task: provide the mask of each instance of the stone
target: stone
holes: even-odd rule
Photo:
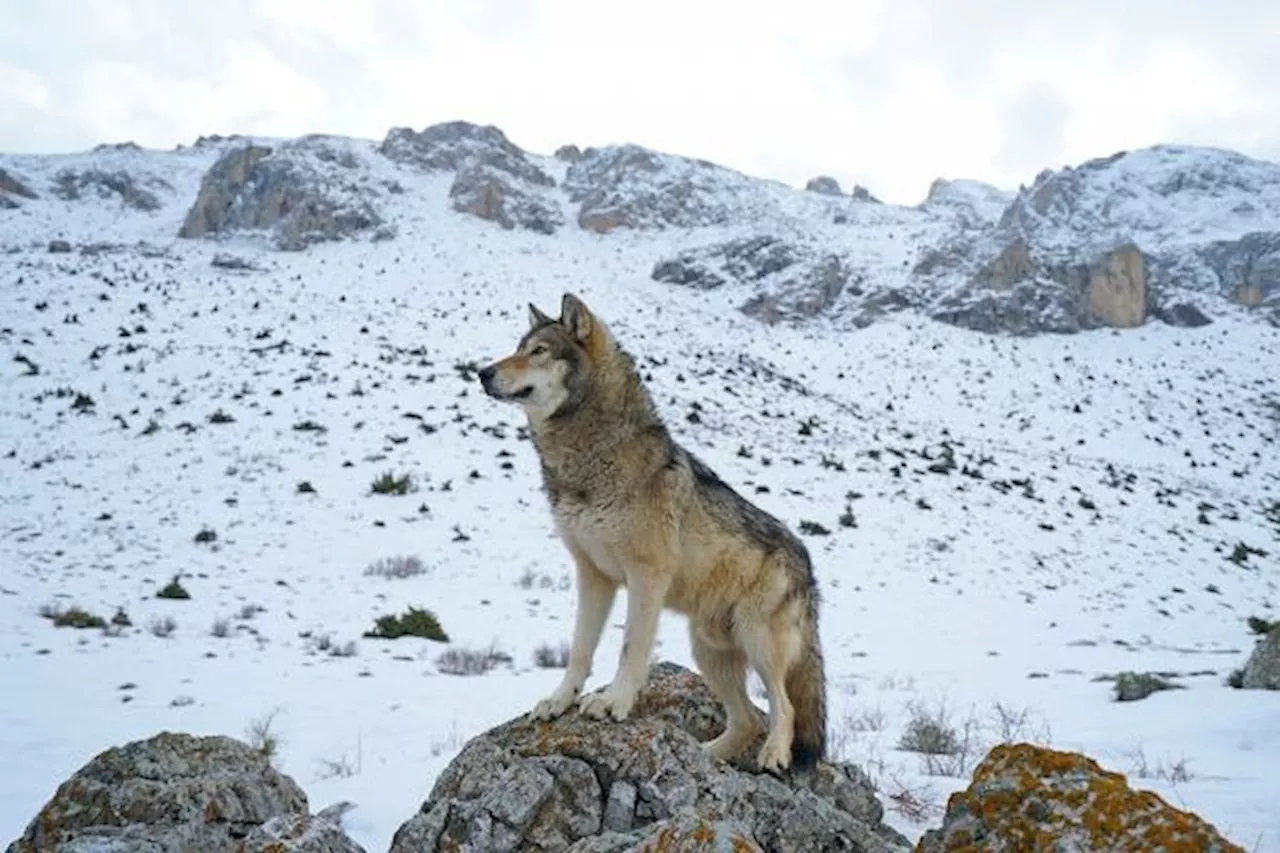
[[[805,190],[823,195],[836,196],[842,195],[842,190],[838,182],[835,178],[823,175],[812,178],[805,184]]]
[[[27,199],[36,199],[37,195],[29,186],[12,173],[0,167],[0,204],[7,202],[12,207],[16,208],[18,204],[10,199],[11,196]]]
[[[1191,813],[1174,808],[1154,793],[1130,788],[1123,775],[1105,770],[1086,756],[1024,744],[1006,744],[995,747],[975,770],[970,786],[950,796],[941,828],[926,832],[915,848],[916,853],[998,853],[1017,850],[1072,851],[1107,851],[1111,853],[1149,853],[1156,850],[1207,853],[1244,853],[1244,849],[1225,839],[1212,825]]]
[[[1258,640],[1244,668],[1240,686],[1246,689],[1280,690],[1280,624],[1277,624]]]
[[[1144,324],[1148,314],[1149,288],[1144,256],[1136,246],[1127,245],[1108,252],[1094,265],[1090,273],[1088,287],[1089,309],[1095,319],[1112,328],[1133,328]]]
[[[563,217],[559,209],[541,196],[525,191],[506,175],[488,166],[475,164],[461,168],[449,192],[452,206],[454,210],[496,223],[506,230],[521,228],[542,234],[552,235],[563,223]]]
[[[101,198],[117,198],[124,206],[143,212],[152,212],[160,209],[162,205],[153,189],[172,190],[172,186],[161,179],[152,177],[148,181],[152,189],[145,188],[133,175],[123,170],[107,171],[96,169],[82,170],[64,169],[55,176],[53,194],[64,201],[79,201],[87,193],[91,192]]]
[[[751,769],[760,740],[730,765],[716,760],[699,744],[723,730],[724,710],[698,675],[673,663],[656,663],[630,717],[625,722],[597,721],[571,711],[554,722],[536,722],[522,715],[474,738],[438,777],[422,809],[400,827],[393,839],[390,853],[463,853],[567,850],[576,853],[632,853],[663,850],[858,851],[884,853],[909,849],[907,839],[882,823],[883,811],[866,776],[853,766],[820,764],[811,775],[780,779]]]
[[[81,853],[92,850],[107,853],[362,853],[361,848],[344,836],[336,822],[322,816],[309,817],[307,797],[293,780],[273,768],[262,752],[231,738],[166,732],[100,753],[63,783],[6,853]]]

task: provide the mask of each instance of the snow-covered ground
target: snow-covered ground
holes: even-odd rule
[[[395,241],[322,244],[299,254],[173,239],[208,153],[192,152],[164,178],[180,190],[160,212],[120,217],[117,202],[44,200],[0,221],[0,503],[0,839],[15,837],[64,778],[102,749],[166,729],[240,736],[266,718],[279,741],[278,766],[305,787],[315,809],[348,799],[347,831],[370,851],[383,850],[466,739],[530,708],[561,676],[533,664],[536,647],[568,640],[574,606],[568,558],[553,533],[519,412],[484,397],[470,367],[507,353],[525,328],[527,300],[554,312],[565,289],[581,294],[637,358],[676,434],[743,492],[798,529],[804,521],[820,582],[834,747],[872,773],[897,828],[916,839],[990,746],[1004,735],[1082,751],[1209,820],[1247,850],[1280,852],[1280,695],[1224,686],[1251,648],[1246,616],[1280,617],[1280,520],[1264,513],[1280,496],[1280,334],[1228,314],[1203,329],[1146,328],[1016,340],[983,336],[904,314],[857,332],[766,327],[735,312],[732,294],[684,292],[648,279],[654,262],[685,246],[733,235],[729,231],[538,235],[507,231],[446,211],[447,179],[408,178]],[[913,713],[941,710],[970,742],[958,761],[930,760],[896,746]],[[415,605],[435,611],[451,642],[365,639],[376,617]],[[1126,670],[1176,672],[1183,688],[1120,704],[1099,676]],[[493,647],[512,658],[482,676],[448,676],[436,664],[444,649]],[[120,609],[133,625],[116,632],[56,628],[40,611],[75,605],[109,620]],[[665,616],[657,655],[691,665],[682,619]],[[162,249],[48,254],[48,239],[104,240]],[[598,655],[593,686],[610,678],[620,644],[621,600]],[[898,268],[903,244],[862,229],[846,237]],[[425,571],[403,579],[365,574],[377,560],[416,554]],[[371,481],[386,471],[412,475],[416,490],[401,496],[370,494]],[[258,271],[224,272],[209,262],[225,250],[254,262]],[[176,575],[190,600],[155,597]],[[888,208],[874,215],[911,224],[924,215]],[[925,804],[921,821],[904,814],[912,799]],[[1261,552],[1231,561],[1239,542]]]

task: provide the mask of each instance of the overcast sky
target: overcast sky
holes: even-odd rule
[[[1015,189],[1038,171],[1161,141],[1217,145],[1280,161],[1280,0],[724,0],[634,0],[622,3],[576,0],[0,0],[0,151],[73,151],[111,140],[167,148],[211,132],[289,135],[320,131],[381,139],[388,128],[459,119],[497,125],[524,148],[548,154],[559,145],[634,142],[798,184],[819,172],[863,184],[886,200],[915,204],[935,177],[969,177]]]

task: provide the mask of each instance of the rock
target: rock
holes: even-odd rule
[[[805,190],[825,195],[836,196],[842,195],[842,190],[838,182],[835,178],[823,175],[812,178],[805,184]]]
[[[1159,674],[1147,672],[1141,673],[1127,671],[1116,674],[1113,686],[1115,701],[1138,701],[1146,698],[1156,692],[1178,689],[1183,689],[1183,685],[1174,682]]]
[[[963,228],[976,228],[990,226],[998,222],[1013,198],[1013,194],[986,183],[969,180],[950,180],[939,178],[931,184],[925,200],[919,207],[924,210],[953,218]]]
[[[1180,302],[1159,306],[1153,309],[1153,316],[1170,326],[1190,328],[1202,327],[1213,322],[1195,304]]]
[[[496,223],[508,230],[518,227],[544,234],[553,234],[563,223],[563,215],[550,201],[521,189],[517,183],[492,167],[477,163],[461,169],[449,191],[453,209]]]
[[[252,262],[244,258],[224,252],[219,252],[214,255],[211,260],[211,265],[216,268],[234,271],[254,271],[256,268]]]
[[[11,197],[15,196],[26,199],[37,199],[37,194],[15,175],[0,167],[0,204],[15,208],[19,206]]]
[[[1201,249],[1200,255],[1216,275],[1220,293],[1247,307],[1256,307],[1280,292],[1280,232],[1254,232],[1246,235],[1237,240],[1214,242]]]
[[[559,146],[553,154],[556,159],[570,164],[578,162],[582,159],[582,151],[577,145],[571,144]]]
[[[746,769],[755,754],[755,745],[733,765],[714,760],[698,742],[717,735],[724,725],[723,709],[697,675],[672,663],[655,664],[630,718],[622,723],[593,721],[573,711],[551,724],[518,717],[473,739],[439,776],[420,812],[403,824],[393,838],[391,853],[540,851],[563,850],[573,853],[616,853],[659,850],[906,851],[909,842],[882,822],[882,809],[867,778],[856,767],[820,764],[811,777],[785,781]]]
[[[761,219],[762,200],[760,182],[708,162],[658,153],[635,145],[587,148],[578,162],[570,165],[563,185],[571,201],[579,205],[578,224],[582,229],[602,234],[621,228],[633,229],[692,228]]]
[[[866,203],[881,204],[882,202],[865,187],[861,185],[855,184],[850,193],[850,197],[855,201]]]
[[[501,130],[493,126],[482,126],[463,121],[454,121],[430,126],[419,132],[403,127],[390,130],[378,150],[382,155],[396,162],[430,171],[458,171],[466,167],[483,166],[534,186],[549,187],[556,185],[554,179],[528,160],[525,152],[509,140]]]
[[[1016,237],[979,271],[972,281],[975,286],[997,290],[1010,290],[1015,284],[1034,279],[1038,271],[1032,260],[1029,245],[1023,237]]]
[[[1259,639],[1244,668],[1241,686],[1248,689],[1280,690],[1280,624],[1277,624]]]
[[[47,251],[52,254],[63,254],[72,252],[72,246],[68,241],[61,239],[55,239],[48,242]]]
[[[1078,317],[1078,296],[1060,286],[1023,281],[1004,292],[985,289],[963,289],[940,297],[928,310],[931,318],[956,326],[990,334],[1006,333],[1017,336],[1029,336],[1045,333],[1075,333],[1082,329]]]
[[[372,203],[380,191],[364,171],[355,153],[343,141],[314,136],[301,138],[275,148],[251,144],[231,148],[216,161],[202,179],[200,190],[178,234],[183,238],[195,238],[235,231],[270,230],[277,249],[298,251],[316,242],[337,240],[376,229],[383,223]]]
[[[161,209],[161,203],[153,189],[173,190],[172,186],[162,179],[154,177],[147,179],[151,189],[144,188],[131,174],[123,170],[109,171],[94,169],[79,171],[72,169],[64,169],[55,176],[53,194],[62,200],[78,201],[89,191],[101,198],[117,197],[126,207],[145,212],[152,212]]]
[[[1157,850],[1205,853],[1244,853],[1244,849],[1224,839],[1213,826],[1193,814],[1175,809],[1154,793],[1131,789],[1122,774],[1106,771],[1088,757],[1022,744],[996,746],[975,770],[971,786],[950,796],[941,829],[927,831],[916,847],[916,853],[992,853],[1017,850],[1074,851],[1108,851],[1112,853],[1147,853]]]
[[[1147,318],[1150,293],[1143,254],[1136,246],[1128,245],[1110,251],[1097,262],[1090,271],[1088,289],[1089,308],[1095,319],[1112,328],[1132,328],[1142,325]]]
[[[348,839],[332,820],[308,816],[306,796],[293,780],[273,769],[261,752],[228,737],[201,737],[169,732],[103,751],[62,784],[18,840],[9,846],[8,853],[75,853],[93,850],[108,853],[278,853],[359,853],[360,848]]]

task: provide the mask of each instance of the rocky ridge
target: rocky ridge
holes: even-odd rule
[[[146,151],[128,144],[102,147],[84,155],[0,158],[0,207],[9,215],[36,215],[53,200],[74,204],[92,198],[164,221],[173,205],[190,205],[174,233],[190,239],[264,235],[276,249],[295,250],[336,239],[393,239],[404,220],[401,198],[438,189],[417,187],[414,175],[445,179],[443,206],[465,216],[552,238],[568,226],[600,236],[627,232],[661,255],[650,265],[654,279],[715,292],[714,298],[765,322],[805,323],[820,317],[857,328],[890,311],[913,310],[947,323],[989,333],[1024,335],[1139,326],[1152,320],[1193,328],[1226,311],[1250,310],[1261,319],[1280,318],[1280,166],[1216,149],[1161,145],[1043,172],[1015,193],[964,180],[935,180],[922,204],[912,208],[881,204],[862,186],[845,195],[834,178],[819,175],[797,190],[703,161],[627,145],[559,148],[553,158],[522,150],[496,127],[455,120],[421,129],[393,128],[380,143],[316,135],[286,141],[212,136],[177,152]],[[197,187],[186,177],[198,166],[203,173]]]

